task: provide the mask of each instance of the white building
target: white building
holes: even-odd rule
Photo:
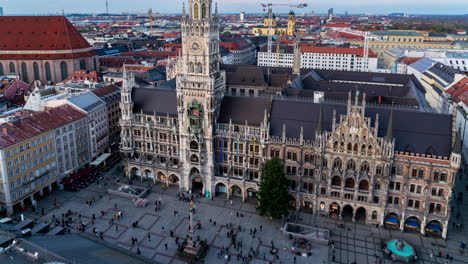
[[[439,62],[454,69],[462,71],[468,71],[468,49],[450,49],[420,48],[394,48],[385,52],[384,56],[384,60],[385,66],[391,69],[395,72],[399,69],[399,65],[401,61],[397,60],[403,57],[412,58],[427,58],[437,62]]]
[[[55,129],[56,155],[58,163],[58,167],[59,179],[65,176],[70,172],[78,169],[90,162],[89,143],[87,124],[87,116],[83,112],[81,117],[77,117],[69,123]],[[66,105],[64,107],[72,108],[72,106]]]
[[[370,51],[367,61],[367,70],[363,58],[363,48],[352,48],[330,47],[320,47],[305,45],[301,45],[301,68],[325,69],[336,70],[359,71],[376,71],[378,59],[372,51]],[[293,57],[294,50],[292,46],[278,46],[272,48],[272,53],[268,54],[266,47],[262,48],[258,55],[258,65],[261,66],[293,67],[294,55]]]
[[[97,96],[91,92],[89,92],[67,99],[68,103],[74,106],[87,114],[87,118],[89,141],[89,146],[91,159],[93,159],[103,152],[108,145],[108,119],[106,103]]]

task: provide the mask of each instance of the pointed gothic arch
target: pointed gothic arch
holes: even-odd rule
[[[356,164],[354,160],[352,159],[350,159],[347,164],[347,170],[354,171],[356,170]]]
[[[199,7],[197,3],[194,4],[193,13],[193,18],[195,19],[199,19]]]
[[[50,64],[51,63],[47,62],[45,64],[45,72],[46,80],[49,81],[52,79],[51,75],[51,71]]]
[[[189,73],[193,73],[194,71],[194,65],[191,61],[189,64]]]
[[[197,73],[203,73],[203,68],[201,63],[199,63],[201,62],[197,63]]]
[[[337,157],[337,159],[336,157],[333,163],[333,169],[341,169],[342,167],[342,163],[341,159]]]
[[[201,18],[204,19],[206,18],[206,12],[207,14],[206,9],[206,5],[204,2],[202,5],[201,12],[202,10]]]

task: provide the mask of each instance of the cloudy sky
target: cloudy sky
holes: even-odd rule
[[[347,11],[350,13],[382,13],[403,12],[413,14],[468,14],[468,0],[357,0],[352,1],[346,0],[311,1],[297,0],[218,0],[220,13],[237,13],[243,11],[250,13],[258,13],[263,11],[260,4],[264,2],[283,3],[308,3],[309,7],[301,10],[306,12],[325,13],[328,8],[333,7],[336,13],[343,13]],[[105,0],[0,0],[0,7],[3,7],[5,14],[52,14],[61,13],[62,9],[67,13],[72,13],[76,12],[85,13],[98,13],[105,12]],[[109,12],[145,12],[151,7],[155,12],[166,13],[175,13],[180,12],[183,0],[109,0]],[[286,12],[290,8],[275,8],[276,12]]]

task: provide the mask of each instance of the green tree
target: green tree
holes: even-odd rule
[[[257,210],[260,215],[268,215],[274,218],[281,218],[283,214],[287,213],[288,208],[291,197],[288,191],[289,182],[284,173],[283,165],[281,160],[275,157],[266,163],[262,173],[262,177],[260,183],[258,196],[259,204]]]

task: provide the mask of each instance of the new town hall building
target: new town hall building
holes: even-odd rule
[[[178,186],[181,191],[201,192],[206,196],[223,196],[229,199],[236,197],[246,201],[255,201],[262,168],[265,162],[274,156],[284,161],[285,172],[290,181],[290,190],[294,200],[293,206],[300,210],[371,223],[384,224],[395,228],[430,232],[445,237],[450,214],[449,202],[461,161],[460,142],[452,116],[418,110],[425,107],[419,100],[420,87],[413,84],[410,76],[308,70],[290,69],[272,69],[253,66],[221,66],[219,59],[219,18],[210,0],[189,0],[188,12],[184,10],[182,20],[183,51],[177,62],[176,89],[162,86],[155,88],[137,88],[131,72],[126,72],[121,97],[121,151],[125,157],[125,169],[128,176]],[[305,91],[306,87],[315,87],[313,91]],[[342,78],[338,82],[326,78]]]

